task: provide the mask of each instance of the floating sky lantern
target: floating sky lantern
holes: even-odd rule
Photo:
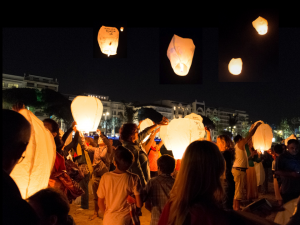
[[[102,116],[103,110],[103,106],[101,102],[98,98],[89,96],[78,96],[72,101],[71,106],[71,110],[73,117],[77,124],[77,129],[80,131],[85,131],[87,134],[91,131],[96,131],[100,122]]]
[[[262,151],[266,151],[270,149],[271,148],[273,135],[272,129],[269,125],[264,123],[262,121],[258,121],[263,123],[260,125],[259,125],[252,137],[253,147],[254,149]],[[255,127],[257,122],[256,122],[253,128]]]
[[[56,147],[53,136],[48,129],[46,129],[42,121],[35,116],[32,112],[26,109],[22,109],[18,112],[21,114],[27,119],[31,126],[31,134],[29,142],[25,152],[22,155],[26,157],[22,161],[15,166],[10,175],[16,183],[21,193],[22,198],[25,199],[36,193],[38,191],[42,189],[47,188],[52,168],[53,168],[56,156]]]
[[[121,33],[124,29],[122,26],[120,29]]]
[[[232,58],[228,65],[228,68],[231,74],[235,75],[239,75],[241,73],[242,67],[242,62],[241,58]]]
[[[262,17],[259,16],[256,20],[252,22],[253,27],[254,27],[259,34],[262,35],[266,34],[268,30],[268,21]]]
[[[169,45],[167,52],[167,56],[169,59],[172,67],[176,75],[183,76],[187,75],[190,69],[192,63],[195,47],[195,46],[192,39],[179,37],[175,33]]]
[[[119,32],[117,28],[113,27],[108,27],[102,26],[99,31],[98,34],[98,43],[103,54],[107,54],[109,58],[109,55],[115,55],[117,54],[116,50],[117,51],[119,36]]]

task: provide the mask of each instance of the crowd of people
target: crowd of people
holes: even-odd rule
[[[80,196],[81,201],[79,210],[89,209],[89,189],[88,185],[91,179],[94,202],[94,214],[89,216],[89,221],[101,216],[104,225],[113,224],[140,224],[141,209],[144,205],[151,213],[151,225],[208,224],[267,224],[262,222],[254,215],[249,216],[241,210],[241,201],[247,199],[250,203],[258,198],[260,183],[264,193],[267,191],[269,169],[273,171],[273,179],[275,194],[279,209],[286,203],[298,197],[298,208],[288,225],[298,224],[299,220],[300,188],[300,164],[299,141],[294,139],[289,140],[287,145],[276,145],[263,153],[253,148],[252,137],[260,124],[252,125],[246,137],[238,135],[234,138],[234,142],[226,135],[217,136],[216,144],[211,140],[210,131],[206,127],[207,139],[192,142],[186,149],[180,164],[180,169],[175,171],[176,163],[172,156],[160,153],[163,142],[156,143],[155,138],[161,126],[167,125],[169,121],[164,116],[160,123],[151,126],[141,131],[139,126],[133,123],[123,124],[119,131],[120,140],[116,145],[97,129],[98,140],[87,137],[77,129],[75,120],[72,126],[61,136],[58,124],[50,118],[43,121],[45,127],[50,131],[53,136],[56,147],[56,159],[49,180],[48,188],[42,189],[24,201],[16,184],[9,175],[17,163],[21,162],[30,138],[31,130],[30,123],[17,111],[23,109],[23,105],[17,106],[10,110],[3,110],[2,121],[3,137],[2,141],[3,167],[3,224],[77,224],[69,213],[71,203]],[[257,180],[258,173],[254,167],[261,163],[265,177],[263,183]],[[71,141],[66,141],[73,131],[75,134]]]

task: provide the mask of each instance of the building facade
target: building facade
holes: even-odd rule
[[[59,84],[56,79],[47,77],[39,76],[28,74],[29,75],[24,74],[24,76],[20,76],[8,74],[2,74],[2,90],[4,90],[10,88],[35,88],[40,90],[44,88],[53,89],[51,90],[58,91]]]

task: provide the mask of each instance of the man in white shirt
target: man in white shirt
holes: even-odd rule
[[[236,142],[235,149],[235,160],[232,169],[232,173],[234,177],[235,185],[235,192],[233,204],[233,209],[237,211],[237,210],[241,210],[240,207],[240,201],[242,200],[243,196],[243,190],[245,186],[246,176],[246,171],[249,166],[248,161],[248,159],[245,147],[246,144],[249,140],[254,134],[257,128],[261,123],[257,123],[255,127],[251,126],[250,131],[247,137],[245,138],[244,139],[241,135],[237,135],[234,139],[235,144]]]

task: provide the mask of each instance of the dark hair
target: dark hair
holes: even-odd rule
[[[293,144],[298,145],[299,145],[299,141],[295,139],[290,139],[287,143],[287,145]]]
[[[122,143],[118,140],[116,140],[114,146],[116,146],[117,147],[122,145]]]
[[[231,154],[231,160],[234,161],[235,159],[235,151],[234,144],[228,135],[220,135],[216,138],[220,138],[220,139],[225,142],[225,150],[230,152]]]
[[[127,124],[123,124],[119,131],[120,136],[120,140],[122,141],[126,141],[131,142],[131,138],[135,133],[135,132],[137,129],[137,125],[133,123],[125,123]]]
[[[162,155],[157,161],[157,164],[161,172],[166,174],[170,174],[174,171],[175,167],[175,160],[172,156],[166,154]]]
[[[114,155],[114,159],[117,165],[117,168],[122,171],[124,171],[128,170],[134,161],[134,157],[133,153],[129,150],[125,148],[122,146],[118,146],[115,151]]]
[[[47,118],[42,121],[45,122],[46,122],[51,124],[52,130],[49,132],[53,133],[57,133],[56,137],[54,137],[54,140],[56,145],[56,149],[60,149],[61,148],[63,144],[62,141],[59,136],[59,126],[57,122],[52,119],[48,118]]]
[[[25,108],[25,104],[21,102],[16,102],[16,103],[12,105],[12,110],[17,111],[17,112],[21,109]]]
[[[238,134],[238,136],[237,134],[234,138],[234,142],[236,143],[243,138],[242,136]]]
[[[56,189],[50,188],[40,190],[33,195],[28,198],[27,201],[36,205],[41,211],[42,217],[46,219],[53,215],[57,215],[58,224],[61,224],[66,223],[70,209],[70,206],[67,197],[60,191]]]
[[[17,112],[11,110],[3,109],[2,112],[2,158],[4,168],[11,163],[11,160],[19,160],[26,148],[30,138],[31,129],[31,125],[23,115]]]
[[[276,144],[274,147],[274,152],[278,154],[282,154],[283,153],[283,149],[281,144]]]

